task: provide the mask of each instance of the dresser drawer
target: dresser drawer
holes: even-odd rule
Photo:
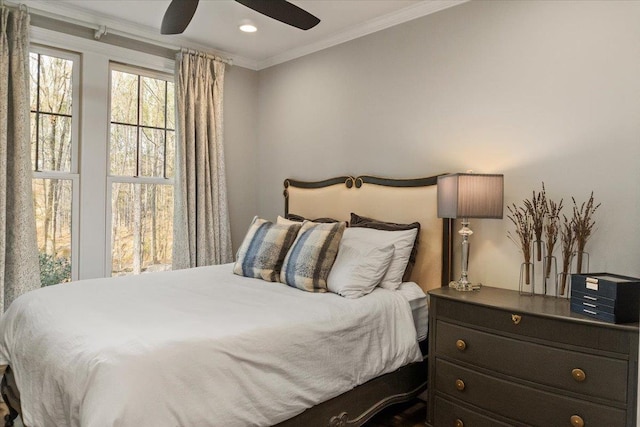
[[[509,425],[496,420],[455,404],[440,397],[436,397],[434,411],[434,427],[512,427]]]
[[[446,299],[439,298],[437,302],[438,317],[464,323],[474,327],[491,329],[492,330],[560,343],[584,347],[590,351],[594,349],[625,354],[630,353],[630,331],[609,328],[572,321],[564,321],[546,317],[540,317],[520,312],[493,308]]]
[[[436,321],[436,342],[435,347],[436,357],[441,356],[479,366],[518,378],[579,393],[625,403],[627,398],[628,361],[615,359],[556,348],[488,333],[442,321]],[[533,365],[538,369],[530,369]]]
[[[468,403],[526,424],[543,427],[573,425],[571,417],[580,417],[583,421],[585,426],[622,427],[627,426],[627,416],[626,411],[614,408],[539,390],[524,385],[495,378],[450,363],[436,357],[435,376],[435,388],[438,393],[443,393]]]

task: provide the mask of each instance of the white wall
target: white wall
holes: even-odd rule
[[[549,197],[565,200],[565,213],[571,215],[571,195],[580,202],[587,199],[592,189],[602,206],[596,215],[597,229],[586,249],[591,253],[591,270],[640,275],[640,221],[640,25],[640,2],[593,1],[589,2],[550,2],[530,1],[502,2],[474,1],[259,72],[257,187],[259,215],[272,218],[283,212],[282,183],[285,178],[316,180],[344,174],[370,174],[393,177],[413,177],[462,171],[505,173],[505,203],[519,202],[545,183]],[[488,285],[517,289],[521,256],[506,234],[513,226],[505,220],[474,220],[470,269],[471,279]]]

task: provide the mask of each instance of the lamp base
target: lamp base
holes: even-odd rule
[[[449,283],[449,287],[462,292],[480,290],[482,286],[481,284],[473,284],[469,282],[456,281],[452,281]]]

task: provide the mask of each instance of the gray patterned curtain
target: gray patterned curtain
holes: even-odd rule
[[[0,7],[0,313],[4,311],[15,298],[26,292],[40,287],[40,277],[34,212],[32,194],[32,177],[30,151],[30,133],[29,60],[29,16],[26,11]]]
[[[177,84],[176,89],[176,145],[176,176],[174,202],[173,268],[177,269],[231,262],[233,260],[227,202],[223,139],[223,92],[225,64],[204,54],[190,53],[179,53],[176,63]]]

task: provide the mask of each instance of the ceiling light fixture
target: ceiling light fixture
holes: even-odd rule
[[[240,22],[239,27],[240,30],[247,33],[252,33],[257,31],[257,27],[250,21],[248,20],[244,20]]]

